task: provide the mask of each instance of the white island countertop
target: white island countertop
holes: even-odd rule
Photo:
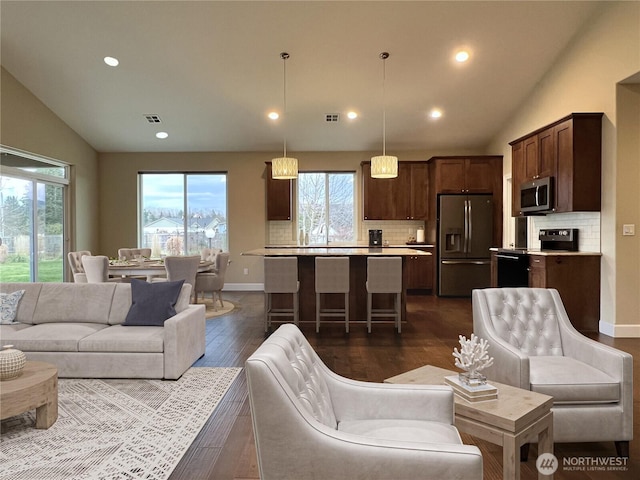
[[[305,247],[291,246],[293,247],[265,248],[261,248],[243,252],[242,255],[257,256],[431,256],[431,253],[411,248],[395,247],[370,248],[368,247]]]

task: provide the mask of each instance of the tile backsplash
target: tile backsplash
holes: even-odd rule
[[[577,228],[579,231],[579,251],[592,252],[601,252],[600,237],[600,212],[572,212],[570,213],[564,213],[552,214],[544,216],[535,216],[529,217],[528,242],[529,248],[540,248],[540,242],[538,238],[539,229],[568,228]]]
[[[579,228],[579,250],[589,252],[600,252],[600,212],[573,212],[529,217],[528,242],[529,248],[540,248],[540,242],[538,238],[539,230],[543,228]],[[416,236],[417,227],[425,226],[423,221],[362,221],[359,228],[357,242],[367,244],[368,240],[368,229],[383,229],[383,239],[391,244],[404,244],[410,236]],[[293,232],[293,221],[270,221],[268,228],[268,244],[275,245],[288,245],[297,243],[297,239]]]
[[[365,221],[361,222],[359,236],[358,240],[368,243],[369,235],[368,231],[371,229],[381,229],[383,232],[383,241],[388,242],[393,245],[405,244],[408,240],[410,236],[415,237],[418,227],[425,227],[425,221],[413,221],[399,220],[397,221]]]
[[[383,240],[387,241],[391,244],[405,244],[410,236],[415,237],[418,227],[425,226],[424,221],[362,221],[359,226],[357,243],[368,244],[368,229],[383,229]],[[289,221],[270,221],[268,227],[268,239],[267,243],[271,245],[288,245],[297,243],[297,239],[293,233],[293,222]]]

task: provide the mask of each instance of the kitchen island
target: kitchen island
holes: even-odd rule
[[[241,255],[264,256],[294,256],[298,258],[298,277],[300,284],[300,322],[315,323],[315,258],[319,256],[347,256],[350,260],[350,292],[349,296],[350,324],[366,324],[366,313],[367,293],[366,288],[367,266],[367,256],[378,256],[401,257],[403,261],[403,287],[401,307],[403,321],[406,321],[406,284],[407,278],[406,271],[407,259],[419,257],[431,258],[431,253],[411,248],[393,247],[386,248],[352,247],[305,247],[294,246],[290,247],[263,248],[244,252]],[[376,294],[374,298],[374,308],[386,308],[391,305],[392,295]],[[322,302],[329,307],[334,300],[336,307],[340,305],[340,299],[330,294]],[[279,302],[282,307],[289,299],[279,298],[275,294],[274,303]],[[372,324],[381,323],[394,323],[390,321],[374,319]],[[323,319],[322,323],[335,323]],[[345,323],[342,321],[335,321],[336,323]]]

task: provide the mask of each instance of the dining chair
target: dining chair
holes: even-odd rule
[[[68,252],[68,260],[73,277],[75,283],[87,283],[87,279],[84,268],[82,264],[82,257],[87,255],[91,255],[91,251],[77,251],[75,252]]]
[[[183,280],[192,286],[192,297],[195,297],[196,274],[201,260],[200,255],[196,255],[192,256],[168,256],[164,258],[165,267],[167,274],[167,278],[154,278],[152,282],[174,281]]]
[[[87,283],[121,282],[122,278],[109,278],[108,274],[109,262],[107,256],[99,255],[98,256],[84,255],[81,260],[86,276]]]
[[[211,292],[214,309],[217,309],[216,304],[216,295],[217,297],[221,308],[224,308],[224,303],[222,297],[222,290],[224,286],[225,276],[226,271],[229,261],[229,252],[222,252],[215,255],[215,262],[213,270],[199,273],[196,274],[195,293],[195,301],[197,304],[198,298],[198,292],[202,292],[204,301],[204,296],[206,292]]]
[[[203,248],[201,251],[201,261],[210,261],[214,263],[214,266],[216,263],[216,258],[218,254],[222,252],[222,250],[217,248]]]
[[[134,259],[136,255],[140,255],[146,258],[150,258],[151,254],[151,248],[118,248],[118,258],[122,260],[130,260]]]

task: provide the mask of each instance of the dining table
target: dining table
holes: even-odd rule
[[[142,260],[109,260],[108,274],[112,277],[134,277],[145,276],[150,283],[154,277],[166,276],[165,262],[161,259],[146,259]],[[201,261],[198,267],[198,273],[212,270],[215,266],[213,261]]]

